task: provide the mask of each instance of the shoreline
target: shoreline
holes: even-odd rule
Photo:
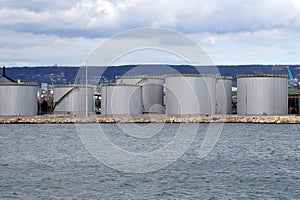
[[[266,124],[300,124],[300,115],[274,116],[266,116],[262,115],[256,116],[249,116],[227,115],[200,116],[186,116],[180,117],[176,116],[154,115],[148,115],[130,116],[132,117],[124,116],[108,116],[94,115],[87,117],[80,116],[62,115],[40,115],[36,116],[10,116],[0,117],[0,124],[59,124],[82,123],[243,123]]]

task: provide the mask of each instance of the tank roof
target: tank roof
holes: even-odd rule
[[[168,74],[164,76],[165,78],[178,77],[209,77],[216,78],[219,76],[216,74]]]
[[[54,85],[54,88],[73,88],[71,87],[78,88],[85,88],[86,86],[86,85],[72,84],[68,84],[70,85]],[[92,88],[92,86],[90,85],[87,86],[88,88]]]
[[[138,84],[131,84],[117,83],[108,83],[104,84],[101,84],[101,87],[114,86],[125,86],[134,87],[132,86],[137,87],[142,87]]]
[[[119,79],[163,79],[163,76],[153,76],[143,75],[140,75],[136,76],[117,76],[114,78]]]
[[[254,74],[250,75],[236,75],[237,78],[251,78],[262,77],[266,77],[281,78],[288,78],[288,75],[286,74]]]
[[[232,77],[230,76],[219,76],[221,77],[217,77],[217,79],[226,80],[232,80]]]
[[[6,83],[0,83],[0,86],[38,86],[38,83],[32,82],[25,83],[23,82],[17,83],[19,82],[10,82]]]
[[[2,68],[2,75],[0,77],[0,83],[5,83],[18,82],[14,80],[6,75],[6,68],[4,65]]]
[[[0,75],[0,83],[12,83],[16,82],[16,81],[4,75]]]

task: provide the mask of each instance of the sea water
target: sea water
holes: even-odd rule
[[[75,124],[51,124],[47,125],[27,124],[15,124],[11,125],[0,125],[0,199],[300,199],[300,125],[235,124],[225,124],[211,151],[204,158],[199,156],[199,151],[210,124],[198,124],[197,131],[191,143],[177,160],[159,169],[143,173],[128,172],[117,169],[94,157],[80,137]],[[119,124],[101,124],[101,130],[106,134],[108,139],[122,150],[130,152],[154,152],[169,144],[175,136],[180,124],[133,124],[140,128],[145,126],[144,131],[152,127],[157,133],[146,138],[136,137],[123,130],[124,126],[133,126],[129,124],[123,124],[120,128]],[[87,125],[85,134],[100,131]],[[189,128],[194,129],[195,124],[185,124]],[[110,151],[100,144],[98,145],[104,151]],[[166,160],[163,156],[155,159]],[[134,160],[130,165],[135,165]]]

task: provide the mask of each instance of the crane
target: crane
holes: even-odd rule
[[[296,88],[297,88],[297,84],[294,79],[289,66],[287,67],[288,69],[288,74],[291,87]]]

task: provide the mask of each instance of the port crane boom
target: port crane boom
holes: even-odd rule
[[[288,67],[288,73],[290,84],[292,87],[296,88],[297,86],[297,84],[294,79],[289,66]]]

